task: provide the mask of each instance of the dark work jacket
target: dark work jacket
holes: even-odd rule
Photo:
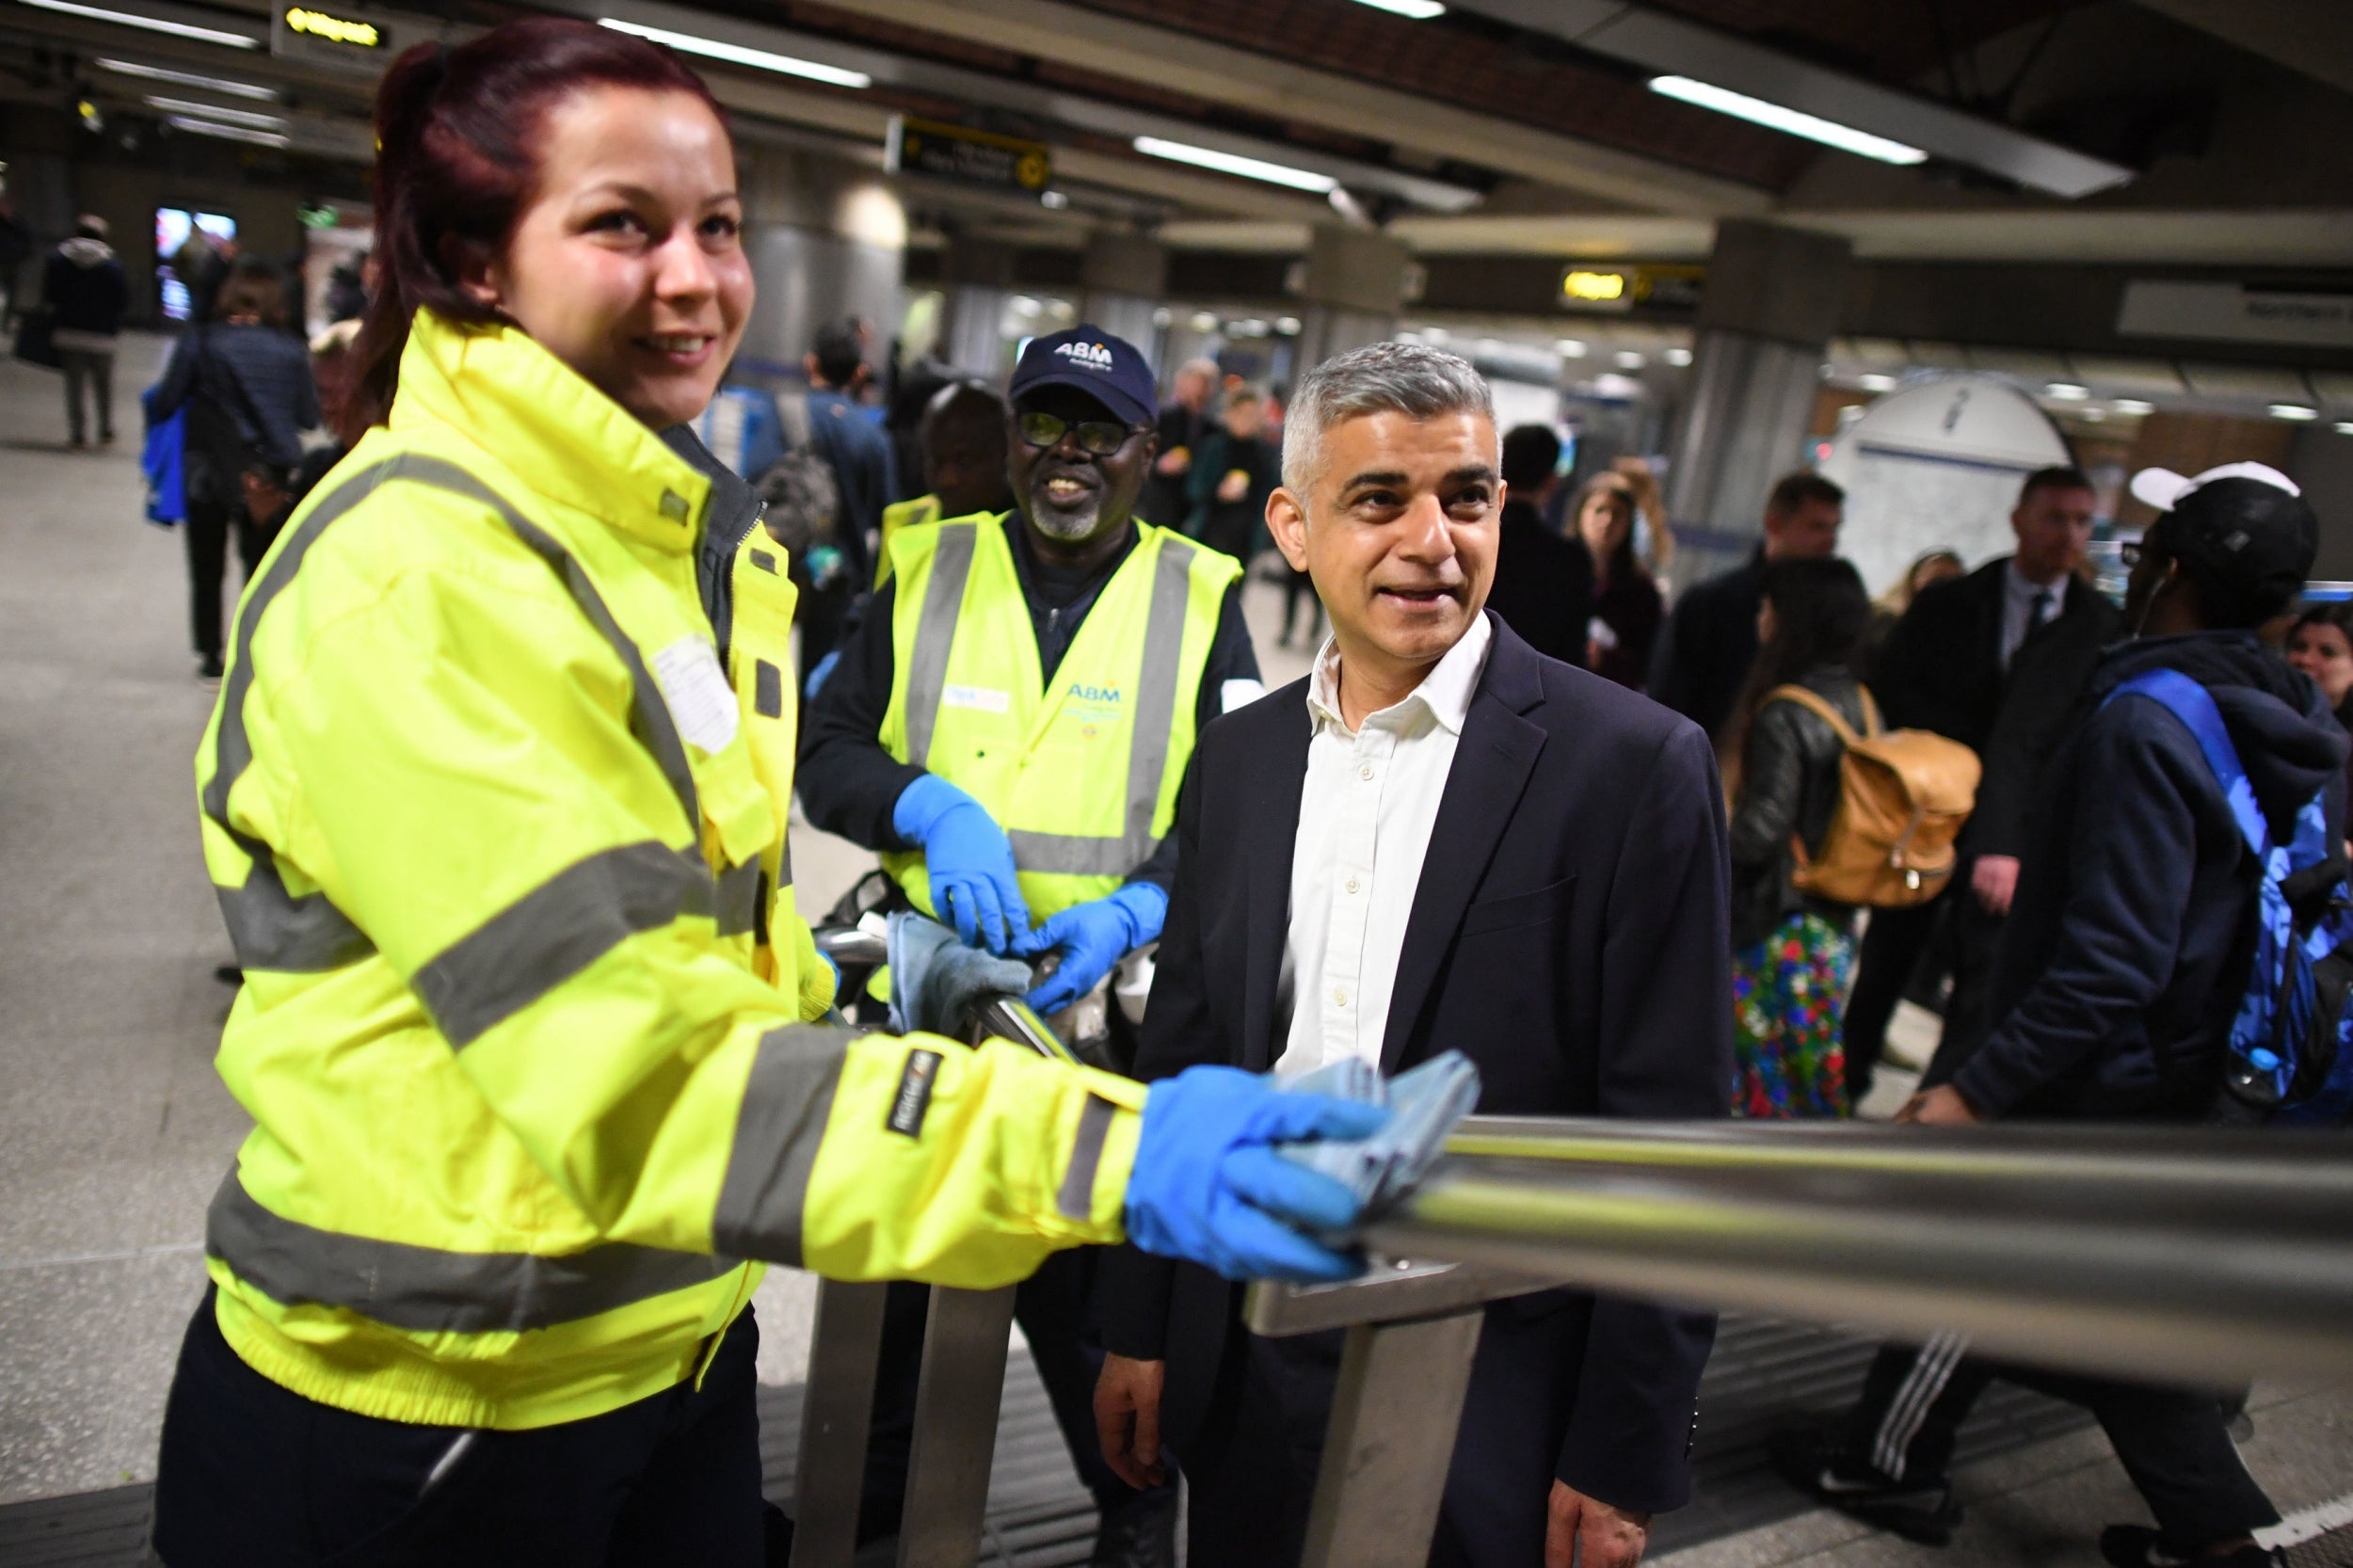
[[[1214,427],[1201,440],[1185,484],[1188,505],[1184,533],[1248,565],[1260,537],[1267,502],[1280,482],[1280,454],[1272,442],[1257,437],[1239,441],[1224,426]],[[1232,503],[1221,501],[1215,492],[1226,475],[1237,469],[1249,474],[1249,485],[1241,501]]]
[[[1843,928],[1851,926],[1853,906],[1807,895],[1793,885],[1794,840],[1802,841],[1810,857],[1818,851],[1839,799],[1844,742],[1824,719],[1793,700],[1783,699],[1760,708],[1746,735],[1738,797],[1729,822],[1728,838],[1732,874],[1732,947],[1736,952],[1764,938],[1791,912],[1809,911]],[[1861,685],[1845,666],[1822,666],[1797,682],[1826,698],[1859,734],[1866,728]]]
[[[874,851],[907,849],[891,824],[897,798],[924,770],[892,757],[878,739],[896,680],[893,631],[896,576],[874,592],[830,677],[805,709],[795,779],[797,796],[811,824]],[[1003,524],[1038,645],[1042,676],[1049,682],[1104,585],[1132,552],[1138,536],[1130,527],[1127,545],[1096,571],[1082,576],[1055,570],[1034,558],[1018,513],[1010,513]],[[1223,711],[1225,681],[1259,680],[1258,664],[1241,612],[1239,581],[1227,590],[1205,664],[1195,708],[1196,727],[1205,727]],[[1173,883],[1176,840],[1171,833],[1130,876],[1167,887]]]
[[[1200,446],[1210,432],[1221,427],[1206,408],[1197,412],[1173,401],[1160,411],[1156,425],[1158,439],[1154,465],[1136,504],[1136,515],[1159,526],[1181,530],[1190,513],[1189,485],[1193,468],[1173,477],[1160,474],[1157,461],[1181,446],[1196,464],[1200,460]]]
[[[67,241],[48,255],[44,268],[43,299],[56,311],[56,328],[110,338],[120,333],[129,298],[126,278],[120,261],[104,242],[78,236]]]
[[[1762,544],[1747,565],[1689,587],[1678,599],[1661,632],[1654,653],[1647,691],[1653,699],[1693,720],[1713,737],[1730,715],[1759,648],[1756,624],[1768,567]]]
[[[810,448],[824,458],[836,476],[840,510],[835,543],[842,551],[850,583],[863,584],[874,578],[872,552],[879,536],[882,510],[894,500],[895,467],[890,438],[864,406],[838,391],[817,387],[808,393],[806,407]]]
[[[1593,616],[1609,627],[1618,639],[1615,647],[1604,649],[1591,667],[1602,675],[1634,690],[1643,690],[1665,614],[1664,600],[1655,580],[1637,563],[1595,590]]]
[[[1455,1048],[1480,1067],[1482,1112],[1680,1119],[1726,1115],[1731,1029],[1721,802],[1712,752],[1696,728],[1609,681],[1541,657],[1498,624],[1432,831],[1398,966],[1381,1066],[1392,1073]],[[1492,1522],[1457,1516],[1463,1489],[1531,1464],[1502,1434],[1537,1430],[1559,1436],[1525,1497],[1512,1491],[1518,1540],[1532,1527],[1538,1557],[1550,1478],[1625,1509],[1664,1510],[1685,1502],[1695,1389],[1714,1335],[1711,1314],[1553,1289],[1490,1305],[1448,1488],[1457,1535],[1480,1534]],[[1311,733],[1304,679],[1209,727],[1197,746],[1178,805],[1179,870],[1137,1061],[1138,1077],[1162,1078],[1202,1062],[1269,1070],[1285,1044],[1276,998],[1287,941],[1293,853]],[[1180,1455],[1209,1419],[1216,1368],[1236,1323],[1238,1288],[1203,1270],[1120,1248],[1105,1258],[1104,1343],[1122,1355],[1166,1361],[1162,1433]]]
[[[1996,962],[1990,1016],[1999,1022],[1952,1083],[1981,1115],[2194,1120],[2213,1100],[2251,947],[2256,871],[2225,798],[2188,729],[2155,701],[2136,696],[2096,706],[2117,685],[2148,668],[2176,668],[2212,692],[2277,840],[2285,842],[2297,809],[2326,785],[2341,822],[2347,737],[2315,687],[2245,631],[2140,640],[2117,648],[2094,672],[2086,711],[2051,765],[2045,783],[2049,808],[2027,854]]]
[[[1581,667],[1586,664],[1587,629],[1593,613],[1593,572],[1590,557],[1581,544],[1564,537],[1545,524],[1533,504],[1508,499],[1501,514],[1493,584],[1485,604],[1539,653]]]

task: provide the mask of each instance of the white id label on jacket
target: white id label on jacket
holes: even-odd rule
[[[966,685],[949,684],[942,691],[942,704],[947,707],[973,710],[1000,715],[1008,713],[1010,705],[1010,695],[1007,691]]]
[[[650,665],[666,705],[683,739],[712,754],[724,749],[736,735],[740,720],[736,697],[719,664],[712,643],[692,634],[655,653]]]

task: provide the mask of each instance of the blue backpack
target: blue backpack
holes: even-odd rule
[[[2106,700],[2135,694],[2159,702],[2189,730],[2226,797],[2261,875],[2252,956],[2247,983],[2233,1022],[2216,1119],[2277,1125],[2336,1126],[2353,1115],[2353,888],[2348,888],[2343,849],[2329,827],[2322,793],[2300,808],[2292,843],[2277,847],[2214,698],[2201,684],[2178,671],[2157,668],[2122,682]]]

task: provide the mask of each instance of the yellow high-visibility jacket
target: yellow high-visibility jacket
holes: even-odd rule
[[[926,525],[939,520],[941,509],[940,498],[936,494],[926,494],[886,506],[882,512],[873,586],[878,589],[889,579],[891,568],[890,543],[903,529]]]
[[[1025,904],[1035,920],[1115,891],[1171,828],[1177,792],[1193,745],[1198,696],[1225,594],[1242,569],[1231,557],[1140,520],[1138,542],[1101,589],[1048,686],[1006,531],[1018,520],[978,514],[901,532],[892,546],[894,679],[878,740],[895,759],[925,768],[972,795],[1008,835]],[[919,851],[888,851],[881,861],[919,909],[933,914],[925,859]]]
[[[258,1124],[210,1210],[206,1241],[222,1332],[248,1365],[298,1394],[360,1414],[423,1423],[520,1429],[599,1415],[694,1376],[772,1259],[846,1278],[911,1277],[978,1288],[1018,1280],[1057,1247],[1118,1240],[1142,1087],[995,1045],[976,1051],[934,1036],[887,1037],[822,1025],[833,986],[792,904],[786,840],[795,716],[785,641],[794,600],[779,552],[756,525],[734,557],[732,644],[719,662],[693,564],[710,481],[518,329],[460,328],[420,313],[389,427],[371,432],[288,523],[241,604],[228,675],[197,763],[205,854],[246,977],[219,1048],[221,1076]]]

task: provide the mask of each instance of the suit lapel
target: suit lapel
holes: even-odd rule
[[[1546,736],[1544,728],[1520,716],[1543,699],[1537,655],[1498,621],[1488,664],[1467,713],[1426,852],[1401,949],[1384,1036],[1382,1069],[1399,1071],[1413,1031],[1456,931],[1519,801]]]
[[[1282,729],[1252,776],[1250,809],[1241,826],[1247,919],[1243,981],[1242,1066],[1255,1071],[1269,1070],[1280,1054],[1280,1042],[1274,1038],[1280,973],[1287,944],[1293,857],[1313,724],[1304,696],[1282,701]]]

